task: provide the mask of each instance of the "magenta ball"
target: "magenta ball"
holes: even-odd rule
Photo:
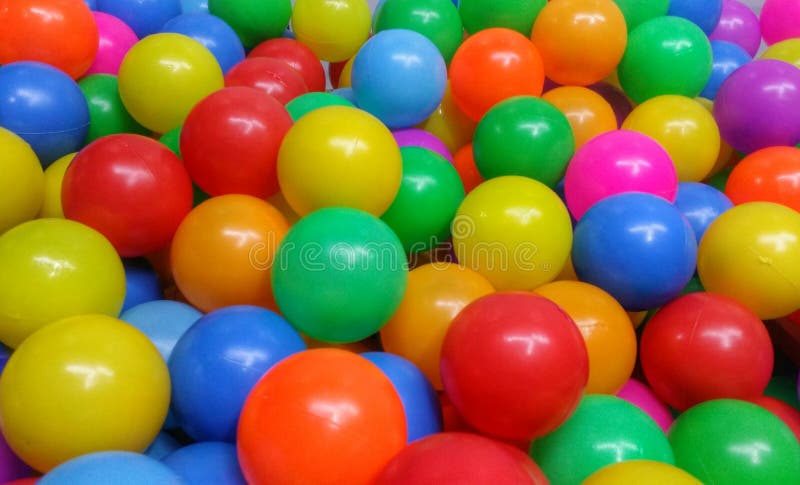
[[[744,153],[748,153],[771,146],[795,146],[800,140],[800,70],[787,62],[775,60],[758,60],[746,64],[731,74],[720,87],[714,103],[714,116],[717,121],[722,138],[735,149]]]
[[[567,206],[574,218],[578,221],[588,209],[597,202],[610,196],[627,192],[640,192],[652,194],[673,202],[677,194],[678,180],[675,167],[669,155],[659,143],[644,134],[627,130],[617,130],[597,136],[586,143],[576,152],[567,169],[564,186]]]
[[[10,448],[0,432],[0,483],[6,483],[15,480],[32,476],[36,473],[19,458],[15,454]]]
[[[769,45],[788,39],[800,37],[800,0],[766,0],[762,8],[760,20],[761,30],[765,42]]]
[[[638,380],[631,378],[616,395],[620,398],[625,400],[635,405],[647,413],[659,426],[666,434],[674,420],[669,408],[657,398],[653,391],[647,386]]]
[[[446,145],[437,137],[431,133],[424,130],[413,128],[408,129],[403,129],[392,131],[393,135],[399,147],[413,146],[425,148],[435,152],[442,156],[452,163],[453,159],[452,155]]]
[[[724,0],[723,4],[721,18],[717,26],[709,36],[709,40],[727,41],[738,45],[744,49],[751,57],[755,56],[759,48],[761,41],[761,30],[759,20],[757,16],[748,6],[737,0]]]
[[[94,61],[85,75],[96,74],[108,74],[117,75],[124,56],[139,39],[132,29],[124,22],[115,16],[101,12],[92,12],[99,32],[99,47]]]

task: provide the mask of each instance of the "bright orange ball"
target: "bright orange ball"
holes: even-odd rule
[[[747,202],[763,201],[781,204],[800,212],[800,149],[793,147],[780,147],[776,146],[762,149],[752,153],[741,160],[733,169],[726,184],[725,193],[735,205]]]

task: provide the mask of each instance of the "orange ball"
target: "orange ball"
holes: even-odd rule
[[[578,281],[558,281],[541,286],[533,291],[538,294],[558,304],[575,322],[584,338],[589,356],[589,378],[585,393],[604,394],[614,394],[621,389],[630,377],[636,361],[637,343],[634,327],[629,316],[620,304],[610,295],[598,287]]]
[[[777,146],[762,149],[752,153],[741,160],[733,169],[726,184],[725,193],[734,204],[738,205],[746,202],[765,201],[784,205],[800,212],[800,148]]]
[[[439,368],[442,343],[449,327],[456,315],[467,305],[480,297],[494,292],[494,288],[485,277],[469,269],[448,263],[434,263],[418,267],[409,273],[408,284],[402,303],[393,317],[380,331],[381,340],[385,351],[404,357],[414,363],[428,378],[437,390],[443,389]]]
[[[271,368],[251,391],[245,403],[240,417],[237,442],[241,467],[247,482],[254,485],[311,484],[370,484],[387,464],[406,444],[406,422],[402,403],[392,384],[379,368],[364,358],[345,350],[333,349],[313,349],[292,355]]]
[[[453,164],[457,171],[460,177],[466,194],[468,193],[483,182],[484,180],[477,168],[474,155],[472,142],[458,150],[454,156]]]
[[[598,135],[617,129],[617,122],[615,112],[609,103],[599,94],[585,87],[573,86],[566,86],[553,89],[543,94],[542,98],[552,103],[566,116],[572,129],[575,140],[575,150],[579,149],[583,144]]]
[[[546,76],[557,83],[564,85],[586,86],[604,79],[616,69],[625,51],[627,40],[627,29],[624,16],[613,0],[559,0],[547,4],[540,12],[534,24],[531,39],[541,53]]]
[[[468,117],[477,122],[495,104],[512,96],[523,95],[540,96],[544,83],[544,71],[541,57],[537,49],[530,40],[518,32],[504,28],[492,28],[480,31],[466,39],[457,50],[450,64],[449,75],[453,98],[458,106]]]
[[[283,215],[269,203],[251,196],[233,194],[211,198],[194,208],[181,223],[175,234],[171,248],[171,268],[176,285],[189,302],[205,313],[225,306],[247,304],[276,309],[271,284],[271,270],[276,249],[289,227]]]

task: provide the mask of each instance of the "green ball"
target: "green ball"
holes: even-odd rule
[[[707,184],[713,187],[722,192],[724,192],[727,184],[728,179],[734,167],[730,166],[724,168],[717,173],[709,179],[708,178]]]
[[[653,419],[638,407],[622,399],[608,395],[586,395],[572,416],[560,427],[548,435],[534,441],[530,448],[530,455],[553,484],[568,485],[578,485],[596,471],[608,465],[623,461],[644,459],[674,464],[673,454],[666,436]]]
[[[641,24],[629,34],[626,50],[618,67],[619,80],[624,91],[634,102],[641,103],[656,96],[668,94],[681,95],[692,98],[697,97],[706,85],[712,72],[713,61],[710,41],[698,26],[686,19],[670,16],[653,18]]]
[[[284,106],[294,121],[298,121],[301,117],[310,112],[320,108],[331,106],[340,106],[355,107],[351,102],[344,98],[334,94],[323,92],[311,92],[300,95],[292,100]]]
[[[149,131],[133,119],[124,106],[120,97],[119,93],[117,76],[106,74],[94,74],[83,78],[78,83],[87,101],[90,115],[90,124],[86,140],[87,144],[101,137],[114,134],[127,133],[150,135]]]
[[[414,31],[423,35],[433,42],[440,51],[445,62],[449,63],[463,39],[462,23],[458,11],[451,0],[386,0],[379,8],[375,15],[374,28],[375,32],[391,29],[405,29]]]
[[[180,137],[182,126],[179,125],[161,136],[158,141],[164,145],[177,156],[182,159],[182,156],[180,148]]]
[[[531,35],[532,27],[542,8],[547,4],[547,0],[460,0],[458,9],[465,29],[468,33],[473,34],[481,30],[496,27],[502,27],[514,30],[527,37]]]
[[[400,239],[406,252],[412,254],[426,251],[447,240],[450,232],[450,226],[458,208],[466,195],[457,170],[442,156],[425,148],[410,146],[400,148],[403,165],[403,172],[400,189],[392,204],[382,216],[383,221],[391,227]]]
[[[666,16],[670,5],[670,0],[613,0],[617,5],[625,17],[627,28],[629,32],[642,23],[646,21],[657,17]]]
[[[392,230],[381,220],[365,212],[356,209],[335,207],[318,210],[299,220],[289,231],[279,245],[272,270],[272,281],[275,299],[281,312],[293,326],[308,336],[321,341],[339,343],[359,341],[375,333],[393,316],[404,295],[408,276],[407,261],[402,245]]]
[[[702,403],[691,408],[679,416],[670,429],[669,439],[675,453],[676,465],[695,476],[704,483],[733,484],[800,484],[800,444],[790,429],[776,416],[766,409],[748,402],[729,399],[721,399]]]
[[[575,141],[572,129],[565,115],[552,104],[538,97],[526,96],[518,96],[502,101],[490,109],[479,122],[474,135],[473,148],[476,165],[484,179],[510,175],[524,176],[535,179],[551,187],[555,186],[563,177],[567,166],[575,150]]]
[[[288,26],[292,11],[292,0],[208,0],[208,7],[210,13],[224,20],[235,31],[246,48],[252,48],[262,41],[282,36]]]

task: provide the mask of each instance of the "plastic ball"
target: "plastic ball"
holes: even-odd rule
[[[576,281],[557,281],[536,288],[535,293],[554,302],[572,318],[582,335],[587,349],[589,361],[589,376],[585,393],[598,394],[614,394],[628,381],[636,363],[637,338],[631,320],[620,304],[604,291],[592,285]]]
[[[89,110],[90,120],[89,129],[85,139],[87,144],[105,136],[126,133],[146,135],[151,134],[148,130],[137,122],[127,111],[120,97],[117,77],[109,74],[97,74],[84,77],[78,83],[85,97]]]
[[[317,211],[303,218],[291,228],[281,243],[275,257],[281,263],[273,268],[272,281],[278,306],[285,317],[303,333],[315,339],[330,342],[353,342],[363,339],[376,332],[389,320],[401,303],[407,282],[406,259],[401,242],[384,222],[365,212],[348,208],[330,208]],[[315,292],[309,293],[307,288],[315,288]]]
[[[161,27],[160,32],[168,32],[186,35],[202,44],[214,55],[224,74],[235,65],[245,59],[245,52],[241,41],[234,30],[223,20],[216,16],[204,13],[185,13],[171,19]]]
[[[91,10],[95,10],[96,8],[96,0],[83,0],[86,4]]]
[[[650,416],[659,426],[666,435],[674,420],[671,410],[662,402],[658,398],[648,386],[631,377],[627,382],[615,395],[637,406]]]
[[[444,96],[440,105],[429,118],[419,125],[420,128],[434,135],[446,145],[450,153],[454,154],[462,147],[471,142],[476,125],[476,123],[466,116],[457,106],[452,96],[449,84]]]
[[[0,415],[3,421],[3,433],[14,451],[30,465],[43,473],[74,457],[96,451],[115,450],[142,451],[154,440],[164,421],[169,403],[170,382],[166,364],[147,337],[130,325],[105,315],[80,315],[51,323],[25,340],[17,349],[5,367],[0,385]]]
[[[800,37],[800,26],[797,21],[800,16],[800,4],[795,0],[766,0],[763,4],[760,14],[760,25],[764,40],[768,46],[787,39]]]
[[[781,60],[800,68],[800,37],[796,38],[790,39],[774,44],[761,53],[760,58],[763,59],[770,59]]]
[[[332,106],[319,109],[306,115],[292,126],[285,137],[279,151],[277,166],[278,178],[281,190],[292,208],[301,216],[321,208],[335,206],[353,207],[380,217],[392,203],[400,187],[402,173],[402,160],[398,146],[389,130],[375,117],[358,109],[340,106]]]
[[[0,179],[0,235],[6,231],[21,223],[36,217],[42,207],[45,194],[45,180],[40,163],[35,153],[27,142],[14,133],[0,126],[0,166],[4,175]]]
[[[139,39],[134,31],[124,22],[115,16],[101,12],[92,12],[99,34],[99,46],[93,62],[84,75],[99,74],[106,74],[117,75],[123,59],[132,46],[136,44]]]
[[[551,482],[567,485],[578,485],[595,472],[608,465],[629,460],[644,459],[673,464],[675,460],[667,438],[655,422],[642,410],[630,403],[614,396],[598,395],[587,395],[581,401],[574,413],[563,425],[553,432],[534,441],[529,452]]]
[[[458,172],[465,190],[467,194],[484,182],[484,180],[477,168],[474,158],[473,145],[469,143],[457,151],[454,159],[453,164]]]
[[[29,143],[44,167],[66,154],[78,151],[83,145],[89,125],[89,111],[86,100],[77,84],[63,72],[53,67],[37,62],[17,62],[0,67],[0,126],[15,133]]]
[[[626,48],[627,30],[624,16],[613,0],[562,0],[544,6],[536,19],[530,34],[533,42],[542,56],[545,74],[550,79],[557,83],[566,85],[585,86],[602,80],[612,73],[620,62]],[[592,54],[587,57],[586,46],[591,46]]]
[[[587,382],[589,369],[586,347],[577,327],[569,316],[554,303],[542,297],[523,292],[501,292],[479,298],[463,309],[452,322],[442,346],[441,373],[444,389],[460,414],[474,428],[487,435],[516,440],[529,440],[551,432],[565,421],[577,406]]]
[[[783,423],[787,425],[798,440],[800,440],[800,410],[779,399],[764,395],[751,399],[750,401],[768,410],[778,417]]]
[[[601,82],[586,87],[595,92],[603,97],[607,101],[614,111],[617,121],[617,127],[621,126],[624,121],[633,109],[632,102],[618,87],[607,82]]]
[[[586,143],[576,152],[567,169],[565,179],[565,188],[566,202],[572,216],[580,220],[593,205],[607,197],[626,192],[641,192],[656,195],[670,202],[674,201],[677,192],[678,180],[675,166],[667,151],[657,142],[648,136],[637,132],[626,130],[616,130],[598,136]]]
[[[141,454],[123,451],[102,451],[77,457],[57,467],[38,480],[36,484],[49,485],[134,485],[138,483],[157,483],[163,485],[180,485],[184,483],[180,476],[159,461]]]
[[[700,242],[710,224],[718,217],[734,205],[724,193],[709,185],[692,182],[684,182],[679,184],[675,205],[689,222],[695,234],[698,243]]]
[[[448,147],[438,137],[427,131],[416,128],[411,128],[392,131],[393,135],[400,148],[411,146],[425,148],[437,153],[452,163],[453,159]]]
[[[800,69],[781,61],[768,59],[754,61],[746,64],[729,76],[718,92],[714,104],[714,116],[718,123],[722,138],[738,151],[748,153],[771,146],[795,146],[800,140],[800,112],[796,108],[800,102]],[[781,89],[774,88],[781,85]]]
[[[402,485],[412,483],[469,483],[473,485],[544,485],[548,481],[533,461],[522,452],[508,445],[478,435],[458,432],[448,432],[429,436],[414,443],[404,449],[393,458],[374,481],[375,485]]]
[[[379,32],[391,29],[405,29],[417,32],[428,38],[439,50],[445,62],[449,63],[463,39],[463,31],[462,20],[456,7],[451,0],[386,0],[375,10],[374,21],[374,32]],[[498,3],[495,3],[491,13],[497,12]],[[489,13],[484,9],[484,14]],[[538,2],[544,0],[532,0]]]
[[[258,0],[207,0],[208,11],[226,22],[239,36],[245,48],[251,48],[263,41],[281,36],[287,28],[292,12],[292,2],[288,0],[272,0],[268,1]]]
[[[759,49],[761,42],[761,29],[758,17],[749,6],[738,0],[723,0],[720,19],[716,27],[708,37],[713,41],[727,41],[739,45],[751,56],[755,56]]]
[[[247,399],[239,423],[238,447],[240,463],[248,483],[257,484],[321,483],[371,483],[386,465],[406,445],[406,426],[402,404],[390,380],[374,365],[360,356],[339,349],[315,349],[293,355],[278,364],[260,380]]]
[[[718,293],[734,298],[752,310],[762,319],[778,318],[787,315],[800,307],[800,214],[785,206],[767,202],[751,202],[735,206],[717,218],[706,231],[698,249],[697,269],[703,285],[709,292]]]
[[[741,47],[730,42],[712,40],[711,43],[713,59],[712,73],[700,96],[710,100],[714,100],[720,88],[726,79],[735,71],[739,68],[752,60],[752,57]]]
[[[181,130],[180,139],[181,152],[187,171],[199,188],[211,195],[221,195],[235,193],[251,195],[255,197],[264,198],[278,191],[276,164],[281,143],[292,124],[291,118],[283,106],[274,98],[256,89],[244,87],[229,87],[215,92],[198,103],[189,114]]]
[[[214,483],[230,485],[246,485],[245,481],[238,463],[237,452],[235,445],[221,442],[203,442],[191,444],[175,451],[162,459],[162,463],[171,469],[187,483]]]
[[[660,485],[664,484],[677,485],[701,485],[702,483],[690,474],[675,466],[660,462],[649,460],[630,460],[606,466],[591,475],[583,481],[581,485]]]
[[[125,106],[135,119],[150,130],[163,134],[182,124],[195,104],[213,92],[223,87],[224,82],[221,68],[212,53],[197,41],[181,34],[169,33],[152,34],[134,45],[125,57],[119,69],[119,83],[120,95]]]
[[[0,236],[0,285],[5,289],[0,294],[0,341],[15,348],[30,334],[53,321],[74,315],[95,314],[118,315],[123,303],[125,292],[125,277],[122,262],[112,246],[101,234],[79,223],[61,219],[40,219],[19,225]]]
[[[309,91],[314,92],[324,92],[326,87],[325,73],[322,64],[311,49],[297,40],[286,38],[277,38],[265,41],[259,44],[248,53],[248,58],[259,57],[267,57],[281,60],[301,74]]]
[[[270,282],[270,275],[276,249],[288,229],[288,224],[282,214],[267,202],[250,196],[232,194],[212,198],[195,207],[182,222],[175,234],[171,248],[170,264],[177,287],[190,303],[202,311],[206,312],[232,305],[245,304],[276,308]]]
[[[366,0],[343,0],[333,3],[326,0],[297,0],[294,5],[291,21],[292,29],[298,41],[308,46],[320,60],[334,62],[341,61],[351,58],[368,38],[371,25],[371,15],[369,6]]]
[[[647,1],[635,0],[613,0],[624,16],[628,32],[631,32],[635,27],[648,20],[667,15],[670,4],[670,0],[651,0]]]
[[[575,142],[575,148],[577,149],[596,136],[617,129],[617,122],[613,108],[601,95],[588,88],[575,86],[566,86],[553,89],[543,94],[541,98],[551,103],[566,116],[572,130]]]
[[[665,95],[652,98],[637,106],[630,114],[622,125],[622,129],[639,132],[647,135],[657,142],[666,150],[673,162],[680,181],[700,182],[708,175],[716,163],[720,150],[720,140],[719,129],[711,113],[694,99],[676,95]]]
[[[122,313],[132,307],[141,303],[162,299],[162,294],[158,275],[146,260],[132,259],[124,262],[124,266],[126,281],[126,290],[125,299],[121,311]]]
[[[629,33],[626,50],[618,67],[619,80],[626,94],[634,101],[639,103],[656,96],[667,94],[676,94],[692,98],[697,96],[707,83],[711,73],[713,63],[710,42],[701,29],[690,21],[678,17],[666,16],[652,19],[641,24]]]
[[[498,2],[494,2],[483,0],[462,0],[458,2],[458,11],[467,33],[474,34],[482,30],[493,28],[507,28],[518,32],[525,36],[529,36],[535,21],[547,4],[547,0],[506,0]]]
[[[64,175],[68,167],[76,153],[72,153],[64,156],[53,163],[44,171],[44,195],[38,217],[41,218],[64,218],[63,210],[61,200],[61,192]]]
[[[183,446],[180,443],[168,433],[164,431],[161,431],[147,449],[142,454],[160,461],[163,458],[172,452],[177,450]]]
[[[0,433],[0,480],[7,485],[15,480],[29,477],[34,474],[33,470],[22,461],[11,449],[5,439]]]
[[[55,67],[76,79],[85,73],[92,63],[98,51],[98,28],[88,6],[80,0],[5,0],[0,3],[0,64],[5,65],[20,61],[38,61]]]
[[[670,0],[670,5],[667,15],[684,18],[691,21],[703,30],[708,35],[715,29],[719,22],[722,14],[723,0]]]
[[[645,310],[663,305],[679,295],[694,273],[697,254],[697,243],[692,228],[676,207],[664,199],[650,194],[632,192],[615,195],[600,201],[589,210],[575,227],[572,261],[579,279],[600,287],[612,295],[626,310],[633,311]]]
[[[295,98],[285,105],[287,111],[295,122],[307,114],[321,108],[331,106],[338,106],[355,107],[352,103],[341,97],[331,93],[323,92],[309,92]]]
[[[725,194],[736,204],[757,201],[775,202],[786,206],[800,212],[800,180],[796,180],[800,173],[800,148],[792,147],[770,147],[756,151],[742,159],[733,169],[726,185]]]
[[[471,119],[477,122],[495,104],[510,97],[519,95],[540,96],[544,83],[544,69],[541,56],[535,46],[526,36],[505,28],[491,28],[479,32],[467,38],[456,51],[449,68],[450,83],[453,97],[457,106]]]
[[[97,0],[97,10],[115,16],[130,26],[140,39],[158,32],[167,21],[181,14],[181,0]]]
[[[695,476],[704,483],[795,483],[800,481],[800,445],[789,428],[773,414],[757,405],[742,401],[723,399],[706,402],[694,407],[679,416],[669,433],[669,439],[675,453],[676,465]]]
[[[66,217],[88,225],[105,235],[123,257],[140,256],[164,247],[169,243],[179,224],[192,207],[192,188],[190,179],[180,159],[157,141],[138,135],[119,134],[105,137],[91,144],[76,155],[65,174],[62,190],[62,203]]]
[[[284,105],[296,97],[308,92],[308,88],[301,74],[283,60],[263,57],[253,57],[245,60],[233,67],[225,76],[225,83],[227,87],[253,87],[270,95]]]

